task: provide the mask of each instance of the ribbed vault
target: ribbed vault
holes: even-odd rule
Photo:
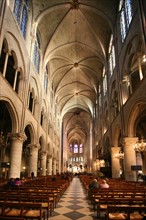
[[[76,138],[85,141],[87,137],[87,132],[89,132],[90,122],[93,116],[95,106],[98,93],[97,89],[102,76],[103,68],[107,69],[107,59],[109,43],[112,32],[112,28],[114,25],[118,4],[118,0],[61,0],[45,1],[33,0],[34,13],[35,19],[41,38],[41,48],[43,55],[44,66],[47,65],[49,70],[49,76],[50,82],[57,105],[59,113],[64,122],[68,141]]]

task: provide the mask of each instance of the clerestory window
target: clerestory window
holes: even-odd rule
[[[120,28],[122,41],[123,43],[125,39],[128,31],[129,29],[130,24],[132,20],[132,0],[121,0],[119,5],[120,19]]]
[[[15,0],[14,8],[13,12],[19,26],[22,34],[25,39],[26,36],[27,23],[28,19],[28,0]]]
[[[109,75],[112,76],[113,74],[114,69],[116,64],[115,61],[115,48],[113,42],[113,36],[111,36],[111,38],[109,46]]]
[[[44,89],[47,95],[48,87],[48,70],[47,65],[44,73]]]
[[[34,45],[33,60],[34,64],[39,74],[40,62],[40,39],[38,33],[37,31]]]

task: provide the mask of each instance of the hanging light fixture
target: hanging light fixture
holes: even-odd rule
[[[141,140],[137,142],[134,146],[134,150],[137,152],[142,152],[146,151],[146,143],[143,138],[142,140],[141,138]]]

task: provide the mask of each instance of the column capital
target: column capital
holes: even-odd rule
[[[123,138],[124,145],[125,144],[132,144],[137,142],[138,141],[138,137],[127,137]]]
[[[47,154],[45,150],[41,150],[41,155],[43,156]]]
[[[40,145],[38,144],[28,144],[27,146],[29,147],[31,151],[33,150],[34,151],[38,151],[40,149]]]
[[[4,48],[4,50],[3,50],[7,55],[11,56],[12,55],[11,50],[7,49],[9,48]]]
[[[23,142],[23,141],[27,140],[27,135],[26,137],[25,133],[23,133],[19,132],[21,133],[8,133],[7,137],[11,139],[12,140],[18,140]]]

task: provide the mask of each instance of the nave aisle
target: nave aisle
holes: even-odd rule
[[[90,202],[87,198],[87,196],[80,180],[78,177],[74,177],[68,188],[61,198],[56,207],[53,213],[53,216],[48,219],[53,220],[90,220],[97,219],[96,216],[96,211],[94,211]]]

